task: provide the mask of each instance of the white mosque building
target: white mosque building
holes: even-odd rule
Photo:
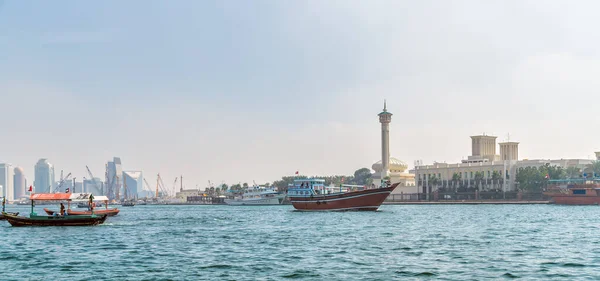
[[[384,108],[382,112],[378,114],[381,125],[382,137],[382,159],[372,165],[372,169],[376,172],[372,175],[373,183],[380,184],[382,180],[388,178],[393,183],[400,183],[398,187],[391,194],[410,193],[417,193],[418,191],[415,182],[415,175],[407,172],[408,166],[406,163],[390,156],[389,149],[389,125],[391,122],[392,113],[388,112],[386,104],[384,100]]]

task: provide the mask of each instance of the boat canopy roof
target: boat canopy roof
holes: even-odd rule
[[[295,179],[294,182],[313,182],[324,183],[325,181],[324,179],[310,178],[306,178],[302,179]]]
[[[73,193],[70,199],[72,201],[78,201],[82,202],[85,201],[89,201],[89,196],[93,194],[89,193]],[[107,201],[109,200],[107,196],[93,196],[93,201]]]
[[[35,193],[30,195],[30,200],[48,200],[52,201],[65,200],[69,200],[71,195],[70,193]]]
[[[92,193],[35,193],[30,195],[30,200],[35,200],[58,201],[62,200],[73,201],[89,201],[89,197]],[[94,196],[93,201],[106,201],[109,199],[105,196]]]

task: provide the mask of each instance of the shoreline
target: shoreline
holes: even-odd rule
[[[494,200],[463,200],[461,201],[410,201],[388,202],[383,202],[382,206],[383,205],[452,205],[452,204],[456,205],[460,204],[469,205],[477,205],[481,204],[494,205],[514,205],[537,204],[551,204],[551,201],[516,201]]]

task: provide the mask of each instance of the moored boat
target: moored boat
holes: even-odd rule
[[[567,180],[550,180],[548,190],[542,194],[551,197],[551,203],[563,205],[600,205],[600,179],[595,179],[591,180],[585,179],[571,179]]]
[[[76,207],[80,207],[81,204],[86,204],[86,208],[89,210],[82,211],[74,210],[70,209],[71,203],[66,211],[67,215],[92,215],[92,211],[90,208],[90,195],[92,198],[93,214],[100,215],[104,215],[113,216],[117,215],[121,211],[117,208],[108,208],[108,201],[109,201],[107,196],[98,196],[94,197],[93,195],[86,193],[75,193],[66,201],[71,202],[79,202]],[[58,212],[49,209],[44,207],[44,211],[49,215],[53,215]],[[105,209],[96,209],[99,205],[96,201],[104,202]]]
[[[63,193],[40,193],[30,195],[31,205],[31,212],[29,217],[24,217],[12,215],[5,213],[2,214],[10,224],[17,227],[20,226],[86,226],[102,224],[106,220],[107,216],[106,214],[102,215],[90,214],[92,215],[62,215],[64,208],[61,202],[61,215],[55,214],[51,216],[41,216],[34,212],[35,201],[55,202],[60,201],[68,201],[70,206],[70,201],[75,197],[79,196],[79,194]]]
[[[267,187],[256,186],[247,188],[240,196],[236,196],[232,199],[224,199],[224,203],[228,205],[256,205],[254,206],[263,205],[280,205],[285,198],[285,194],[278,192],[275,187]]]
[[[288,197],[295,209],[302,211],[376,211],[387,197],[398,185],[398,183],[392,184],[386,184],[378,188],[369,188],[365,187],[360,190],[352,190],[340,188],[333,189],[324,185],[325,181],[322,179],[299,179],[294,181],[294,185],[288,189]]]
[[[19,212],[4,212],[0,213],[0,220],[6,220],[6,217],[4,216],[5,214],[14,216],[18,216]]]
[[[120,210],[116,208],[113,208],[109,209],[104,209],[94,210],[94,214],[99,215],[115,216],[116,215],[120,212]],[[67,210],[66,211],[67,215],[91,215],[93,211],[76,211],[69,209]],[[44,208],[44,211],[49,215],[53,215],[58,212],[56,212],[47,208]]]
[[[88,215],[66,216],[44,216],[30,215],[30,217],[24,217],[5,214],[3,215],[9,223],[13,226],[19,227],[20,226],[91,226],[101,224],[107,219],[107,215]]]

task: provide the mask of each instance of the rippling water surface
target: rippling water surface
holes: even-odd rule
[[[334,212],[312,213],[295,212],[291,206],[238,207],[228,206],[146,206],[122,207],[119,216],[109,218],[104,225],[93,227],[13,227],[0,220],[0,280],[276,280],[291,279],[314,280],[406,280],[430,279],[443,280],[521,279],[554,280],[600,280],[600,219],[598,206],[577,207],[541,205],[407,205],[403,206],[382,206],[378,212]],[[9,206],[10,211],[29,212],[26,206]]]

